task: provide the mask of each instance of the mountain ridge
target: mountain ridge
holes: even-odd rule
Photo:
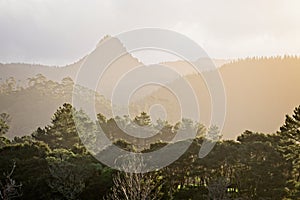
[[[300,104],[300,94],[294,91],[300,91],[300,58],[293,56],[284,56],[286,57],[256,58],[249,58],[226,62],[216,69],[223,80],[227,98],[227,116],[224,128],[224,138],[233,138],[242,132],[247,129],[255,131],[270,133],[276,131],[282,123],[284,119],[284,115],[292,112],[293,108]],[[71,64],[61,67],[50,67],[45,65],[33,64],[0,64],[0,70],[2,86],[10,83],[6,81],[11,77],[15,78],[15,84],[20,84],[23,88],[23,94],[28,86],[28,80],[36,76],[36,74],[43,74],[48,80],[61,84],[62,79],[69,77],[74,81],[80,67],[88,55]],[[97,87],[97,91],[107,99],[101,101],[110,104],[105,100],[110,100],[114,87],[122,76],[137,67],[143,65],[139,60],[126,51],[126,49],[118,39],[108,36],[99,42],[111,41],[115,46],[126,52],[118,60],[112,63],[108,70],[106,70]],[[170,114],[169,119],[172,123],[180,120],[178,116],[179,110],[177,109],[178,105],[170,94],[160,88],[155,88],[145,87],[143,91],[139,91],[139,96],[132,101],[134,105],[130,105],[132,117],[142,111],[149,112],[151,105],[161,102]],[[187,67],[193,68],[190,63],[183,61],[171,61],[162,63],[163,65],[167,65],[177,72],[192,85],[201,101],[201,113],[204,124],[209,124],[211,107],[210,103],[209,92],[204,80],[196,74],[185,71]],[[4,112],[8,110],[13,110],[14,114],[22,112],[22,102],[17,101],[30,102],[30,96],[24,97],[17,99],[15,94],[12,92],[8,98],[4,92],[1,97],[0,112]],[[36,102],[32,102],[29,106],[25,105],[27,111],[38,115],[40,111],[47,113],[44,121],[37,124],[43,126],[57,107],[66,101],[71,102],[71,95],[67,98],[62,98],[52,101],[53,105],[47,110],[47,104],[42,103],[38,109],[34,107]],[[180,89],[180,85],[176,84],[176,79],[165,84],[172,84]],[[101,112],[108,109],[99,105],[97,112]],[[29,128],[23,131],[33,131],[34,127],[29,124]],[[262,124],[264,118],[268,118],[271,122]],[[36,98],[32,96],[33,99],[40,101],[40,97]],[[19,118],[17,123],[22,123],[21,118]],[[143,77],[135,77],[138,79],[143,79]],[[24,133],[12,133],[18,135]],[[127,88],[126,84],[121,87]],[[8,105],[11,109],[6,109]],[[34,92],[29,94],[36,95]],[[201,73],[210,73],[204,71]]]

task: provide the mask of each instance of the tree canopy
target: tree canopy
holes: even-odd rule
[[[45,127],[39,127],[30,136],[16,137],[10,141],[4,136],[8,129],[9,116],[5,114],[0,115],[0,121],[2,137],[0,149],[0,178],[1,182],[0,191],[3,192],[6,186],[4,182],[9,180],[22,185],[19,199],[127,199],[150,199],[210,199],[299,199],[299,168],[300,106],[295,108],[293,116],[286,116],[285,122],[277,133],[271,134],[258,133],[247,130],[238,137],[236,141],[230,140],[220,140],[206,157],[200,159],[198,154],[207,132],[218,132],[218,128],[213,126],[208,128],[189,119],[184,119],[176,124],[171,124],[165,121],[152,122],[150,116],[144,112],[132,119],[127,116],[122,117],[108,118],[102,114],[97,115],[97,121],[93,121],[81,110],[77,110],[70,104],[64,103],[54,114],[49,125]],[[114,144],[127,151],[140,152],[150,152],[161,148],[168,144],[172,145],[185,143],[192,138],[187,137],[190,132],[195,132],[196,136],[186,152],[177,160],[165,168],[144,174],[120,172],[104,165],[94,158],[94,152],[89,152],[80,139],[92,138],[95,143],[101,145],[101,137],[90,135],[91,132],[96,133],[102,130]],[[125,133],[119,126],[130,128],[139,127],[150,127],[159,130],[155,136],[143,140],[130,136],[124,136]],[[107,147],[98,152],[98,156],[108,156],[111,146]],[[170,143],[175,134],[182,134],[181,140]],[[86,137],[78,137],[78,128],[86,131]],[[4,174],[10,171],[13,165],[15,170],[8,179]],[[212,134],[210,140],[218,140],[219,134]],[[74,120],[80,119],[80,123],[76,126]],[[74,117],[74,113],[78,114],[76,119]],[[128,165],[123,167],[133,167]]]

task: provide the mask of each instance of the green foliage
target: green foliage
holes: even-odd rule
[[[5,172],[9,170],[13,163],[16,163],[16,167],[14,171],[14,178],[18,183],[22,183],[22,190],[23,192],[22,199],[33,199],[37,196],[40,196],[42,198],[47,198],[49,189],[47,186],[46,181],[49,177],[49,173],[45,156],[49,153],[49,149],[50,150],[46,144],[39,142],[24,140],[20,139],[17,144],[13,140],[11,144],[1,149],[0,150],[0,155],[1,159],[0,166],[0,176]],[[4,177],[0,177],[1,181]]]
[[[240,162],[242,165],[242,170],[238,172],[238,176],[244,178],[238,182],[239,187],[239,191],[244,194],[244,196],[248,195],[252,198],[260,198],[281,199],[287,195],[285,189],[287,181],[286,173],[289,165],[285,161],[282,155],[278,152],[277,147],[272,145],[272,136],[265,135],[264,141],[257,140],[257,141],[242,143],[242,145],[239,152],[242,157],[240,157]],[[271,138],[269,143],[266,139]]]
[[[293,116],[287,116],[285,123],[278,133],[270,135],[246,131],[238,137],[236,141],[218,141],[213,149],[205,158],[199,159],[198,154],[207,131],[211,140],[216,140],[220,137],[218,128],[214,126],[207,128],[188,119],[184,119],[175,125],[161,120],[153,124],[147,114],[143,113],[132,120],[127,116],[108,119],[103,114],[98,114],[98,121],[94,122],[81,110],[77,111],[69,104],[65,104],[55,112],[50,125],[43,128],[39,128],[30,136],[16,137],[11,141],[1,136],[0,157],[0,181],[5,180],[3,173],[11,170],[11,166],[16,163],[13,176],[16,183],[22,183],[22,199],[81,199],[122,198],[131,192],[132,198],[145,199],[152,197],[166,199],[285,199],[299,199],[299,145],[300,107],[296,108]],[[103,131],[114,144],[127,151],[138,152],[150,152],[160,149],[168,144],[175,145],[179,148],[187,142],[192,141],[188,149],[180,158],[170,165],[162,169],[146,174],[120,173],[98,162],[91,154],[97,152],[97,156],[111,156],[109,153],[111,146],[89,153],[78,136],[78,129],[85,133],[80,139],[93,141],[93,144],[101,144],[101,138],[92,134]],[[142,140],[131,136],[125,136],[119,125],[126,128],[132,128],[136,125],[143,127],[151,127],[157,130],[157,135]],[[170,143],[175,134],[181,134],[181,140]],[[196,139],[189,138],[191,132],[196,133]],[[68,79],[64,81],[66,85],[71,84]],[[40,79],[35,84],[44,82]],[[169,154],[161,156],[158,161]],[[132,167],[130,163],[124,167]],[[120,191],[123,186],[124,190]]]
[[[65,104],[61,107],[60,107],[54,115],[50,126],[45,127],[45,129],[38,128],[36,132],[35,132],[31,135],[37,140],[43,141],[44,142],[48,144],[51,148],[52,149],[60,148],[71,149],[75,144],[79,144],[80,143],[80,139],[77,132],[76,126],[74,120],[73,115],[76,110],[69,104]]]
[[[51,174],[51,177],[48,183],[49,187],[51,188],[54,193],[60,194],[63,198],[68,200],[77,199],[79,194],[82,192],[85,187],[84,180],[84,166],[77,165],[73,164],[72,160],[76,159],[75,155],[71,152],[65,149],[55,149],[47,158],[49,166],[49,170]]]
[[[291,192],[291,197],[299,197],[300,195],[300,106],[299,106],[295,108],[294,113],[292,116],[286,115],[285,123],[284,124],[277,133],[280,138],[279,149],[281,153],[282,153],[286,160],[286,161],[290,163],[292,167],[291,176],[289,180],[290,186],[289,184],[289,189]]]
[[[151,119],[149,115],[147,113],[143,112],[139,115],[141,116],[136,116],[134,120],[135,123],[140,126],[147,126],[151,124]]]
[[[0,116],[0,137],[1,137],[7,133],[9,129],[9,125],[8,124],[10,120],[10,118],[8,114],[6,113],[1,113]]]

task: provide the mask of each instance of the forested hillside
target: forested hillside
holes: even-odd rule
[[[300,57],[287,57],[256,58],[242,59],[224,65],[218,69],[221,77],[223,81],[227,99],[226,106],[226,119],[223,131],[223,138],[228,139],[234,139],[241,132],[246,129],[260,132],[271,133],[276,131],[284,121],[284,115],[287,113],[291,114],[294,107],[298,105],[300,101],[300,82],[299,76],[300,72]],[[25,83],[19,83],[18,79],[13,77],[2,80],[0,92],[0,112],[5,112],[11,115],[11,129],[9,130],[8,137],[18,136],[32,132],[38,126],[45,126],[49,121],[51,115],[60,104],[72,101],[72,89],[74,70],[71,74],[71,77],[66,77],[56,80],[63,74],[67,74],[67,67],[55,68],[56,73],[60,75],[54,80],[41,74],[28,78]],[[130,113],[133,117],[144,111],[148,113],[152,105],[157,104],[161,104],[167,112],[167,120],[174,124],[181,119],[179,103],[174,96],[164,87],[149,88],[145,87],[140,92],[138,98],[133,97],[130,103]],[[115,64],[99,84],[99,97],[96,103],[96,110],[110,117],[112,116],[110,106],[111,100],[106,96],[111,93],[113,87],[116,83],[118,77],[132,67],[140,64],[137,60],[133,58],[128,54]],[[209,126],[212,106],[209,91],[204,78],[191,74],[193,75],[186,75],[182,78],[190,83],[196,94],[199,101],[201,119],[201,123]],[[181,86],[179,81],[175,80],[165,85],[180,89]],[[178,61],[181,67],[187,67],[182,61]],[[209,71],[203,71],[203,75],[209,77]],[[168,63],[176,68],[179,68],[176,63]],[[5,66],[7,71],[10,66]],[[124,71],[116,70],[120,68]],[[120,87],[126,88],[126,85]],[[127,63],[124,67],[123,63]],[[268,119],[267,123],[264,121]]]
[[[72,95],[74,83],[72,79],[68,77],[63,78],[60,82],[55,82],[46,78],[45,76],[39,74],[27,80],[27,86],[18,86],[17,81],[13,78],[7,79],[0,87],[0,111],[10,114],[11,120],[10,124],[11,128],[7,136],[11,138],[18,136],[29,135],[38,127],[47,125],[50,121],[54,111],[65,102],[72,103]],[[110,114],[110,102],[106,100],[102,95],[96,94],[97,109],[106,114]]]
[[[138,149],[136,145],[116,137],[118,131],[115,121],[124,119],[128,124],[138,120],[141,126],[156,126],[145,112],[133,119],[107,118],[103,114],[98,114],[98,120],[94,122],[87,120],[80,121],[83,127],[95,127],[96,123],[100,123],[103,130],[111,130],[107,133],[115,145],[128,151],[137,152],[143,152],[154,151],[163,147],[167,143],[164,138],[173,137],[180,129],[185,130],[180,134],[185,134],[188,130],[195,129],[199,133],[185,153],[174,163],[160,170],[143,174],[135,174],[116,171],[102,164],[93,157],[92,153],[87,151],[83,145],[77,133],[73,116],[73,112],[82,112],[75,109],[69,104],[63,104],[54,114],[50,123],[45,127],[39,127],[31,135],[15,138],[11,140],[7,139],[6,135],[9,128],[9,115],[3,113],[0,117],[0,130],[1,136],[0,155],[1,159],[0,166],[0,194],[3,199],[37,199],[88,199],[147,199],[151,197],[157,199],[283,199],[300,199],[300,191],[299,173],[300,167],[299,149],[300,135],[300,106],[294,109],[294,115],[286,116],[285,122],[276,133],[268,134],[246,131],[237,137],[237,141],[229,140],[219,141],[209,155],[201,159],[197,156],[205,134],[205,127],[190,120],[186,120],[173,125],[166,122],[160,123],[160,136],[148,147]],[[99,156],[109,156],[109,146],[99,152]],[[131,167],[136,165],[131,165],[125,167]]]
[[[245,129],[269,133],[275,132],[285,120],[283,116],[287,113],[291,114],[294,107],[298,105],[300,101],[300,85],[300,57],[286,56],[285,57],[255,58],[242,59],[225,64],[219,68],[219,72],[224,84],[226,99],[226,120],[224,125],[223,134],[224,138],[228,139],[232,139]],[[198,75],[188,75],[183,78],[189,83],[196,93],[199,102],[201,122],[209,126],[212,108],[209,89],[205,81],[205,77],[210,77],[210,71],[204,71],[201,79]],[[159,88],[149,96],[132,103],[134,105],[139,105],[147,111],[153,104],[158,103],[162,104],[168,112],[169,121],[176,122],[180,114],[180,110],[177,99],[165,88]],[[179,89],[182,87],[180,80],[177,80],[167,85]]]

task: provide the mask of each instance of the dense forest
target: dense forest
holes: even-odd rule
[[[227,92],[228,102],[228,116],[232,121],[230,129],[235,129],[235,125],[245,131],[232,140],[221,139],[223,135],[216,131],[217,127],[207,127],[201,122],[183,118],[177,122],[162,120],[153,121],[147,113],[136,109],[137,117],[121,116],[111,117],[111,102],[102,95],[96,94],[97,121],[93,121],[82,111],[75,108],[71,105],[74,83],[72,77],[65,77],[58,83],[41,74],[28,78],[25,85],[11,77],[0,82],[0,199],[146,199],[277,199],[300,199],[300,106],[296,107],[293,114],[286,116],[279,129],[273,133],[263,131],[257,132],[244,128],[253,122],[251,127],[274,128],[274,120],[283,121],[284,114],[278,119],[280,113],[289,112],[288,107],[299,101],[299,95],[295,92],[299,86],[299,67],[300,59],[296,57],[273,58],[257,58],[240,60],[226,64],[220,69],[226,86],[231,89]],[[113,144],[129,152],[142,153],[153,152],[169,145],[180,147],[190,143],[189,147],[181,157],[170,165],[147,173],[136,173],[122,172],[137,167],[135,163],[145,164],[139,160],[128,160],[128,164],[120,172],[98,161],[100,157],[108,157],[113,145],[100,148],[103,143],[102,138],[96,134],[102,131]],[[157,131],[157,134],[147,138],[134,137],[125,133],[122,128],[132,129],[136,124],[140,127],[150,127]],[[158,90],[138,104],[141,110],[150,110],[146,107],[152,105],[161,97],[167,98],[164,92]],[[212,151],[204,158],[199,158],[199,151],[207,137],[215,145]],[[93,142],[94,149],[88,149],[82,140],[88,138]],[[202,91],[199,83],[195,81],[193,75],[188,75],[187,78]],[[173,104],[168,101],[164,101],[171,110],[175,110]],[[78,134],[78,128],[84,131],[84,136]],[[90,95],[84,94],[86,99],[92,98],[93,93]],[[285,102],[281,102],[279,96],[285,96]],[[190,137],[190,132],[195,132],[197,137]],[[159,159],[164,159],[170,156],[166,153]],[[80,120],[80,128],[76,122],[78,116]],[[238,69],[239,78],[234,76]],[[215,131],[216,135],[207,135]],[[225,133],[231,133],[228,128]],[[178,140],[173,140],[176,134]],[[253,77],[257,77],[254,84]]]
[[[230,139],[234,139],[245,130],[249,130],[267,133],[271,133],[276,132],[283,122],[285,113],[291,114],[294,107],[298,105],[300,101],[300,94],[294,91],[300,91],[300,81],[299,77],[300,71],[300,58],[295,56],[262,57],[242,59],[220,66],[219,71],[224,83],[227,100],[227,105],[226,120],[223,129],[223,138]],[[0,113],[8,113],[11,117],[10,128],[6,136],[11,139],[15,136],[22,136],[30,134],[38,127],[43,127],[50,123],[51,117],[57,108],[67,102],[72,102],[72,92],[74,83],[76,79],[75,75],[82,62],[81,60],[69,66],[57,67],[17,64],[0,64]],[[145,97],[131,102],[130,101],[131,115],[135,116],[144,111],[152,114],[149,110],[152,105],[157,104],[162,105],[168,114],[168,122],[175,123],[180,120],[180,109],[178,109],[178,103],[174,97],[167,91],[161,88],[151,94],[144,93]],[[110,118],[113,116],[111,112],[111,100],[107,93],[115,84],[111,79],[115,79],[116,74],[122,74],[120,70],[130,66],[137,66],[132,64],[135,59],[127,57],[118,62],[111,72],[107,76],[103,85],[99,88],[106,91],[97,91],[96,107],[97,113],[101,113]],[[199,79],[199,75],[185,74],[183,78],[191,84],[201,102],[199,104],[201,112],[201,123],[207,125],[209,124],[211,110],[211,102],[209,92],[203,79]],[[188,69],[192,67],[188,64],[181,61],[168,63],[168,66],[178,69]],[[180,91],[180,79],[168,84],[172,88],[176,88]],[[137,77],[138,80],[144,77]],[[267,124],[264,119],[268,119]],[[127,63],[125,67],[123,63]]]
[[[188,131],[192,129],[197,131],[197,135],[186,152],[177,161],[162,169],[146,173],[127,173],[112,169],[99,162],[83,145],[77,133],[73,116],[73,112],[84,112],[74,109],[71,104],[64,103],[54,114],[49,125],[37,128],[30,136],[16,137],[12,139],[6,138],[11,118],[7,113],[0,114],[0,158],[0,199],[139,199],[300,199],[300,106],[295,108],[293,116],[287,115],[284,123],[276,133],[270,134],[258,133],[247,131],[238,136],[236,141],[232,140],[221,140],[217,142],[213,150],[204,158],[199,158],[198,153],[206,133],[204,126],[191,120],[185,119],[173,125],[166,121],[152,122],[149,115],[142,113],[133,119],[129,119],[125,117],[107,118],[102,114],[98,114],[98,120],[93,122],[83,117],[82,126],[94,128],[96,123],[100,124],[103,130],[107,130],[107,134],[114,144],[128,151],[141,152],[153,151],[160,148],[166,144],[170,138],[180,130]],[[158,138],[148,141],[148,145],[141,147],[138,142],[134,145],[123,139],[117,138],[122,134],[115,123],[120,120],[129,123],[135,122],[142,126],[158,126],[161,131]],[[106,147],[103,152],[108,151],[110,147]],[[131,167],[129,162],[127,167]]]

